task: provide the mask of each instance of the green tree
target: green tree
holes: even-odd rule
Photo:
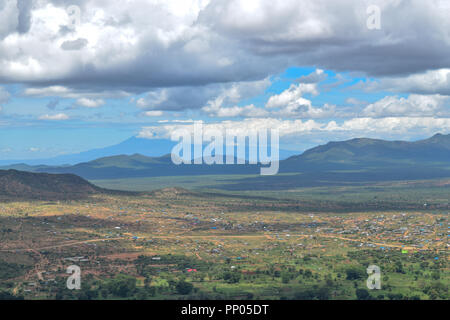
[[[114,295],[119,297],[123,297],[124,298],[133,296],[136,290],[136,280],[134,277],[122,274],[119,274],[113,279],[107,282],[106,286],[109,292]]]
[[[179,281],[176,285],[176,290],[179,294],[183,295],[187,295],[191,293],[193,289],[193,285],[191,283],[184,281]]]
[[[358,300],[369,300],[371,299],[371,295],[369,294],[368,290],[364,289],[357,289],[356,292],[356,296]]]
[[[350,267],[346,269],[346,276],[347,280],[358,280],[363,279],[366,275],[365,271],[361,268],[357,267]]]

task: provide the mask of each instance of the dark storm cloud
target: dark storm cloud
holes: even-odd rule
[[[29,31],[31,24],[31,12],[34,2],[34,0],[17,0],[17,7],[19,10],[18,22],[18,26],[17,29],[19,33],[25,33]]]
[[[417,0],[383,1],[289,1],[276,5],[266,2],[257,7],[258,13],[252,16],[253,9],[245,13],[239,1],[231,0],[219,0],[212,2],[200,15],[199,20],[220,34],[229,36],[256,55],[269,59],[274,56],[284,56],[286,60],[295,65],[311,65],[339,71],[360,71],[372,76],[405,75],[450,66],[450,25],[444,16],[450,14],[450,7],[443,1],[421,1]],[[381,9],[381,30],[369,30],[366,25],[368,15],[366,11],[368,5],[378,3]],[[437,2],[443,6],[441,10],[436,7]]]
[[[196,1],[150,2],[137,0],[119,6],[107,0],[76,1],[54,0],[50,2],[62,11],[70,5],[80,5],[82,27],[70,32],[63,23],[55,31],[50,23],[47,28],[30,26],[30,7],[18,2],[20,21],[16,30],[29,31],[35,39],[22,39],[19,51],[0,40],[0,81],[37,86],[61,85],[77,89],[120,90],[140,93],[163,87],[190,87],[218,83],[260,80],[292,66],[311,66],[338,71],[352,71],[375,77],[399,77],[450,67],[450,23],[448,19],[450,8],[445,1],[398,0],[386,1],[382,0],[364,1],[348,0],[336,1],[316,0],[254,1],[212,0],[205,6]],[[366,10],[369,4],[379,5],[381,12],[381,30],[369,30],[366,25],[368,17]],[[179,95],[174,93],[170,108],[177,111],[184,104],[181,100],[189,95],[180,88]],[[192,100],[202,102],[209,96],[198,98],[196,93],[189,93]],[[40,24],[45,24],[45,17],[41,16]],[[40,1],[39,5],[45,5],[47,1]],[[27,65],[31,60],[35,66]],[[44,39],[40,44],[36,39]]]
[[[197,109],[205,107],[209,103],[219,98],[221,106],[232,105],[243,99],[247,99],[261,94],[269,87],[271,83],[269,79],[264,80],[251,82],[252,81],[229,84],[213,84],[202,86],[197,86],[175,87],[159,89],[150,91],[142,98],[136,101],[137,106],[145,110],[156,110],[179,111],[186,109]]]
[[[152,91],[146,94],[146,96],[138,101],[138,106],[147,110],[159,110],[178,111],[186,109],[195,109],[206,105],[208,100],[213,98],[219,94],[219,90],[210,86],[204,87],[182,87],[162,89]]]

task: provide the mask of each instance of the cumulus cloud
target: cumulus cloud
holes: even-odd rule
[[[105,101],[101,99],[95,99],[81,98],[76,101],[76,105],[88,108],[98,108],[104,105],[105,103]]]
[[[69,116],[63,113],[60,113],[52,115],[46,114],[39,117],[39,120],[59,121],[69,120]]]
[[[70,91],[68,88],[61,86],[49,86],[51,87],[35,88],[27,88],[23,93],[27,96],[36,96],[40,97],[57,96],[66,97],[67,95]]]
[[[242,117],[261,117],[268,116],[269,112],[261,108],[256,107],[255,105],[251,104],[243,107],[237,106],[221,108],[213,111],[214,112],[209,115],[221,118]],[[205,108],[206,112],[209,108]]]
[[[311,101],[302,96],[309,94],[314,96],[319,94],[317,87],[322,78],[323,71],[319,70],[301,79],[308,83],[295,83],[281,93],[270,96],[265,106],[261,107],[250,104],[241,106],[235,104],[243,99],[243,96],[248,96],[249,88],[252,88],[251,92],[255,94],[258,90],[261,94],[270,82],[254,82],[253,86],[249,83],[234,85],[224,90],[213,99],[209,100],[206,106],[201,109],[211,117],[226,118],[238,117],[255,118],[267,117],[298,118],[324,118],[336,116],[349,116],[337,110],[336,106],[330,104],[326,104],[321,107],[314,107]]]
[[[314,72],[308,75],[300,77],[300,78],[296,80],[301,83],[318,83],[323,81],[327,78],[327,74],[321,69],[316,69]]]
[[[266,89],[270,86],[271,82],[268,78],[258,81],[238,82],[223,84],[216,84],[199,87],[180,87],[159,89],[146,93],[145,96],[136,100],[136,105],[140,108],[148,110],[158,110],[177,111],[189,109],[193,110],[200,109],[208,114],[212,116],[225,116],[225,112],[238,114],[236,104],[242,100],[248,99],[264,93]],[[230,107],[235,111],[221,110]],[[248,111],[249,107],[244,109]]]
[[[438,95],[419,95],[413,94],[406,98],[395,96],[388,96],[374,103],[367,106],[362,112],[363,116],[374,117],[391,117],[407,115],[411,117],[437,117],[450,116],[450,101],[449,97]]]
[[[302,105],[310,103],[310,102],[302,97],[305,94],[311,94],[316,95],[318,94],[317,85],[315,84],[305,84],[301,83],[297,85],[293,83],[288,89],[277,95],[271,96],[266,105],[266,108],[272,109],[273,108],[280,108],[288,106],[289,104]]]
[[[369,103],[365,101],[360,100],[356,98],[351,97],[346,99],[346,103],[353,106],[361,106],[368,105]]]
[[[116,99],[128,97],[132,94],[126,91],[117,89],[117,90],[97,90],[90,88],[75,89],[64,86],[46,86],[44,87],[34,87],[26,88],[23,93],[25,96],[30,97],[44,98],[45,97],[54,97],[72,99],[78,99],[87,98],[91,99],[112,98]]]
[[[144,112],[144,115],[148,117],[159,117],[165,114],[163,113],[165,112],[156,110],[154,111],[150,111]]]
[[[335,105],[326,104],[321,107],[313,107],[309,100],[308,103],[296,104],[291,104],[275,113],[274,111],[274,115],[278,115],[285,118],[295,118],[312,119],[327,118],[347,116],[342,112],[338,112]]]
[[[280,137],[301,137],[320,134],[328,136],[352,137],[359,136],[363,137],[388,135],[406,135],[413,131],[415,135],[429,135],[437,132],[446,133],[450,133],[450,118],[416,117],[401,117],[371,118],[367,117],[365,118],[353,118],[340,122],[334,121],[298,120],[285,120],[270,118],[245,119],[240,121],[226,121],[203,124],[204,133],[212,132],[218,130],[236,135],[247,136],[253,130],[267,130],[274,129],[279,131]],[[152,139],[159,138],[170,139],[172,132],[182,129],[193,132],[194,124],[173,123],[154,126],[142,127],[138,137]]]
[[[303,78],[308,83],[293,84],[286,90],[279,94],[271,96],[265,105],[266,109],[277,109],[275,110],[271,110],[271,115],[286,118],[308,118],[312,119],[321,118],[326,118],[338,116],[342,116],[343,114],[337,111],[336,106],[330,104],[326,104],[321,107],[316,107],[312,105],[312,101],[304,97],[305,94],[318,95],[319,93],[316,82],[320,81],[321,70]],[[319,78],[316,77],[318,74]]]
[[[399,92],[408,92],[420,94],[438,94],[450,96],[450,68],[442,68],[444,69],[431,70],[421,73],[409,75],[410,76],[401,77],[381,78],[380,80],[368,82],[367,84],[361,83],[357,84],[357,87],[365,89],[369,91],[379,91],[381,90]]]

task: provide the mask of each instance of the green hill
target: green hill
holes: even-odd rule
[[[14,170],[8,170],[6,171],[0,170],[0,199],[9,199],[64,200],[68,200],[85,198],[91,195],[104,192],[104,190],[93,185],[78,176],[69,174],[53,174],[25,172]]]
[[[325,145],[313,148],[305,152],[302,155],[291,157],[284,162],[291,171],[295,165],[299,168],[313,168],[320,169],[334,167],[338,169],[351,168],[367,168],[412,165],[445,165],[450,166],[450,135],[437,134],[431,138],[414,142],[398,141],[389,141],[365,138],[339,142],[331,142]]]

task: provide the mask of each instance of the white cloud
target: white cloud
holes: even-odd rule
[[[65,97],[66,95],[70,93],[70,91],[67,87],[61,86],[49,86],[51,87],[33,88],[29,88],[25,89],[24,94],[28,96],[42,96],[40,97],[56,96]]]
[[[192,119],[183,120],[177,119],[173,119],[175,120],[159,120],[158,123],[193,123],[196,122]]]
[[[69,120],[69,116],[63,113],[60,113],[58,114],[51,115],[47,114],[43,115],[39,117],[39,120],[59,121]]]
[[[446,95],[450,95],[450,68],[445,68],[447,69],[431,70],[421,74],[416,74],[403,78],[396,78],[383,80],[384,84],[384,87],[389,87],[394,88],[398,91],[408,92],[429,93],[438,93]]]
[[[233,107],[242,100],[248,99],[263,93],[270,86],[271,82],[268,78],[257,81],[235,82],[223,84],[215,84],[203,86],[189,86],[165,88],[153,90],[146,93],[145,96],[136,100],[137,107],[148,110],[157,110],[178,111],[190,109],[190,110],[201,109],[212,116],[219,112],[219,109],[226,107]]]
[[[394,92],[402,92],[422,94],[433,94],[450,95],[450,68],[441,68],[443,69],[431,70],[422,73],[412,74],[412,75],[401,77],[396,77],[382,78],[377,81],[373,81],[366,83],[360,83],[355,86],[358,88],[362,88],[368,91],[377,91],[384,90]]]
[[[277,109],[271,111],[271,115],[287,118],[308,118],[312,119],[333,117],[338,115],[338,111],[336,110],[336,106],[330,104],[326,104],[321,107],[313,107],[311,100],[304,98],[303,95],[307,94],[318,95],[317,83],[311,80],[316,77],[312,77],[307,81],[308,83],[293,84],[286,90],[279,94],[271,96],[267,102],[265,107],[268,109]],[[321,71],[311,74],[322,75]]]
[[[153,92],[148,92],[145,98],[140,98],[136,101],[136,105],[140,108],[148,108],[161,107],[163,103],[167,102],[169,98],[168,95],[168,89],[164,89]]]
[[[300,77],[300,78],[296,80],[301,83],[318,83],[325,80],[327,78],[327,74],[321,69],[316,69],[315,71],[308,75]]]
[[[253,105],[253,104],[241,107],[236,105],[240,101],[251,98],[260,94],[264,93],[266,89],[270,86],[271,82],[268,78],[261,81],[247,82],[242,82],[234,83],[229,86],[222,87],[218,92],[214,98],[210,99],[202,109],[202,111],[213,117],[235,117],[239,116],[256,117],[266,116],[267,112],[266,111]]]
[[[71,99],[93,99],[98,100],[102,98],[113,98],[115,99],[128,97],[132,94],[123,90],[119,90],[115,88],[111,90],[95,90],[95,88],[89,89],[75,89],[64,86],[57,85],[57,86],[38,87],[34,87],[26,88],[23,92],[24,95],[30,97],[37,97],[41,98],[46,97],[55,97]]]
[[[101,99],[95,99],[81,98],[76,101],[76,103],[77,105],[88,108],[98,108],[104,105],[105,103],[105,101]]]
[[[295,103],[291,103],[285,108],[273,113],[274,115],[278,115],[285,118],[294,118],[313,119],[328,118],[340,116],[348,116],[343,113],[338,112],[335,105],[326,104],[321,107],[313,107],[309,100],[304,99],[303,103],[301,100],[300,100]]]
[[[153,110],[155,111],[150,111],[144,112],[144,115],[148,117],[159,117],[163,115],[164,113],[163,111]]]
[[[369,117],[396,117],[400,116],[419,117],[429,117],[450,116],[450,107],[449,105],[450,101],[449,97],[437,95],[420,95],[412,94],[407,98],[392,96],[388,96],[374,103],[369,105],[363,110],[362,115]]]
[[[303,98],[303,94],[311,94],[316,95],[318,94],[317,85],[314,83],[309,83],[305,84],[301,83],[299,84],[291,84],[290,88],[277,95],[271,96],[266,105],[266,108],[272,109],[273,108],[284,108],[290,105],[296,105],[300,106],[302,105],[306,105],[310,103],[310,101]]]
[[[360,100],[352,97],[348,98],[347,97],[346,102],[347,104],[355,106],[362,106],[367,105],[369,104],[365,101]]]
[[[223,108],[219,108],[214,114],[214,116],[221,118],[242,117],[263,117],[268,115],[269,113],[265,110],[261,108],[256,107],[255,105],[251,104],[252,105],[242,106],[244,107],[236,106]]]
[[[426,135],[433,134],[437,132],[446,133],[450,133],[450,118],[416,117],[389,117],[387,118],[354,118],[339,123],[335,121],[321,122],[313,120],[284,120],[272,118],[266,118],[246,119],[239,121],[226,121],[203,124],[204,132],[208,132],[208,130],[220,130],[239,135],[248,135],[251,130],[261,130],[274,129],[279,130],[280,137],[302,137],[317,134],[327,135],[332,139],[338,135],[345,137],[352,137],[359,136],[363,137],[374,136],[407,135],[411,133],[418,135],[422,134]],[[166,124],[158,126],[143,127],[139,135],[140,137],[149,139],[160,138],[170,139],[172,132],[179,129],[186,129],[193,132],[193,124]]]

